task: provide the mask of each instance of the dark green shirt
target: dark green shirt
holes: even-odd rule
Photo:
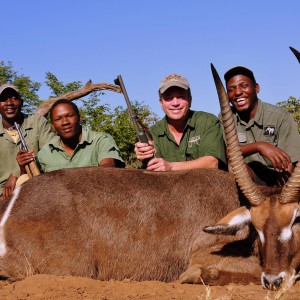
[[[225,148],[219,121],[214,115],[204,112],[191,110],[186,124],[184,132],[179,145],[176,142],[168,127],[166,117],[165,117],[150,128],[150,131],[153,136],[155,149],[156,149],[156,157],[164,158],[167,162],[175,162],[190,161],[205,156],[212,156],[216,158],[224,164],[226,164]]]

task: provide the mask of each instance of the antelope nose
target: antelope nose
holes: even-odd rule
[[[263,285],[266,289],[275,291],[276,290],[280,287],[283,281],[283,278],[278,276],[270,276],[264,275],[262,279],[263,283]]]

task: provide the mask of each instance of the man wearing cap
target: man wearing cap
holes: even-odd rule
[[[192,97],[189,83],[185,77],[177,74],[172,74],[163,78],[160,83],[159,90],[159,96],[161,107],[165,113],[165,117],[150,128],[151,133],[154,141],[148,143],[136,143],[135,150],[138,159],[142,161],[148,161],[146,169],[150,171],[166,171],[190,169],[201,168],[224,168],[226,165],[226,158],[222,133],[219,121],[214,115],[204,112],[190,110]]]
[[[247,164],[249,173],[255,182],[262,185],[275,186],[279,186],[284,184],[291,173],[300,156],[300,137],[296,123],[288,112],[281,108],[264,102],[259,99],[257,95],[260,90],[260,86],[256,81],[253,72],[247,68],[241,66],[237,66],[227,71],[224,76],[226,84],[228,97],[232,105],[232,109],[237,127],[238,138],[241,146],[241,150]]]
[[[0,199],[4,199],[12,193],[15,187],[17,179],[20,174],[20,169],[16,159],[16,157],[20,147],[20,140],[17,132],[14,126],[14,122],[17,122],[20,126],[24,137],[30,149],[37,153],[41,147],[49,141],[54,135],[51,131],[51,128],[46,119],[46,118],[37,115],[29,116],[21,112],[23,102],[21,98],[17,87],[11,84],[3,84],[0,88],[0,113],[2,117],[0,124],[0,155],[1,159],[0,170]]]

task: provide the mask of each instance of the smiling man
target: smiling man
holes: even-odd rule
[[[256,80],[252,71],[247,68],[241,66],[237,66],[227,71],[224,76],[226,84],[228,97],[232,105],[232,109],[236,123],[239,141],[243,155],[247,164],[249,173],[255,182],[262,185],[275,186],[279,186],[284,184],[292,171],[300,156],[300,137],[296,123],[288,112],[281,108],[261,101],[257,95],[260,91],[260,87]]]
[[[47,172],[67,168],[94,166],[113,167],[124,167],[124,162],[120,156],[118,147],[113,139],[109,134],[101,132],[97,132],[82,128],[81,123],[81,118],[77,105],[68,100],[57,100],[50,109],[50,116],[52,127],[58,134],[38,152],[37,159],[40,166],[43,172]],[[18,154],[17,159],[23,174],[25,165],[34,159],[34,155],[32,152],[20,151]]]
[[[16,159],[16,157],[20,147],[20,139],[14,126],[14,122],[18,123],[29,148],[32,153],[37,153],[43,145],[47,143],[53,136],[50,125],[44,117],[36,115],[29,116],[23,113],[22,112],[23,101],[19,92],[18,88],[14,85],[7,83],[0,86],[0,112],[1,116],[0,127],[0,155],[1,159],[0,168],[0,199],[4,199],[10,195],[13,191],[20,173],[20,169]]]
[[[142,161],[149,160],[147,164],[146,169],[150,171],[166,171],[190,169],[201,168],[225,168],[226,164],[226,158],[222,133],[219,121],[214,115],[200,111],[194,111],[190,109],[192,101],[190,86],[188,80],[183,76],[176,74],[172,74],[163,78],[160,83],[159,90],[159,98],[160,104],[166,116],[149,129],[155,141],[147,143],[136,143],[135,150],[138,159]]]

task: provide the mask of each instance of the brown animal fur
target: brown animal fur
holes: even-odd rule
[[[199,275],[211,284],[227,283],[233,280],[244,282],[259,280],[260,270],[257,259],[249,249],[247,239],[248,231],[241,235],[240,242],[235,242],[237,238],[206,234],[201,230],[204,226],[215,223],[229,212],[240,206],[235,180],[230,174],[217,170],[197,170],[170,172],[148,172],[140,170],[97,168],[92,167],[55,171],[36,177],[23,185],[6,223],[0,230],[0,241],[5,244],[6,254],[0,258],[0,272],[2,276],[13,280],[20,279],[30,274],[43,273],[62,275],[86,276],[103,280],[131,278],[133,280],[151,280],[172,281],[177,279],[182,272],[189,268],[181,277],[181,282],[199,282]],[[0,221],[8,206],[10,199],[0,205]],[[192,279],[195,268],[196,280]],[[228,253],[234,248],[234,255]]]

